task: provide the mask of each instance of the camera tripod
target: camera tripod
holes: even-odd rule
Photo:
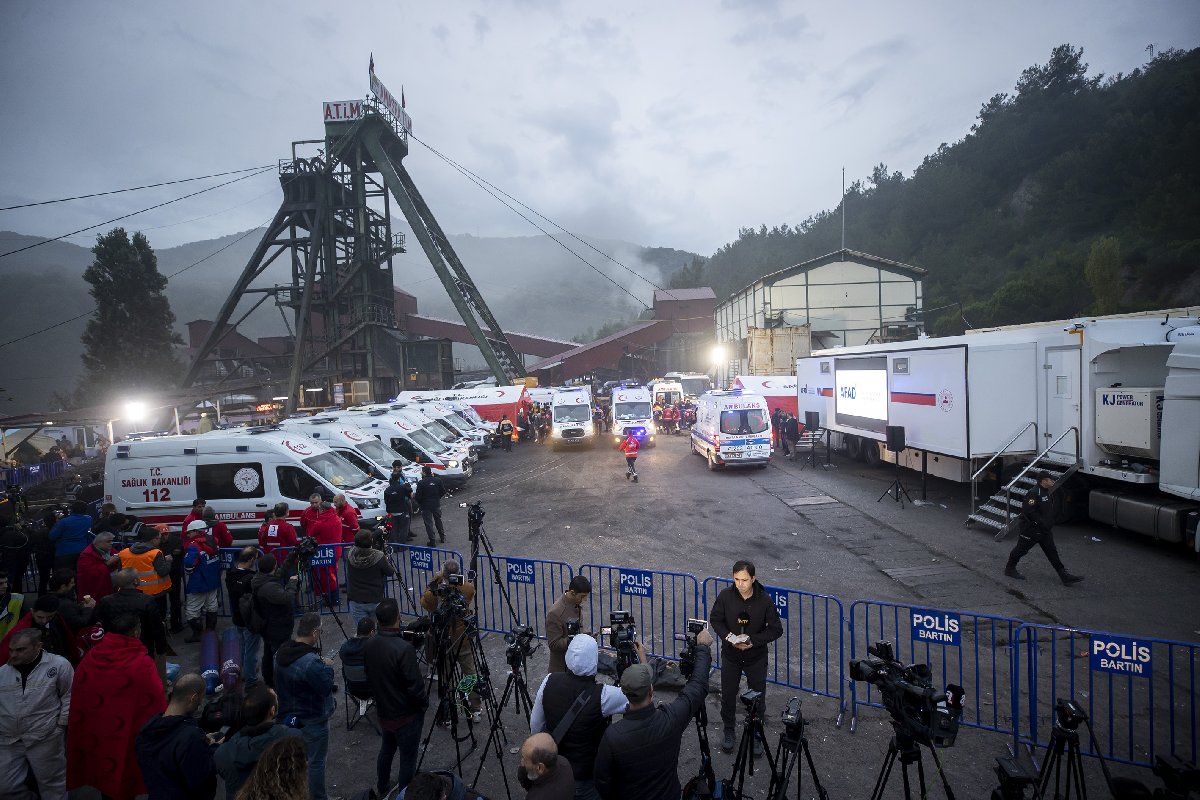
[[[920,796],[923,800],[927,795],[927,790],[920,746],[911,735],[901,732],[894,719],[892,723],[896,731],[889,744],[889,748],[870,800],[881,800],[892,768],[898,755],[902,766],[905,799],[909,800],[913,797],[908,767],[916,763]],[[930,747],[930,751],[938,773],[941,778],[947,799],[954,800],[954,795],[943,770],[936,750]]]
[[[796,723],[785,723],[785,730],[781,733],[775,755],[775,769],[767,794],[768,800],[784,800],[791,781],[791,775],[799,759],[799,755],[803,753],[819,800],[828,800],[828,794],[820,782],[804,731],[805,723],[801,715]],[[797,772],[796,793],[797,800],[802,799],[802,772]]]
[[[495,713],[490,715],[491,721],[488,737],[484,745],[472,785],[477,784],[489,752],[494,748],[502,773],[507,794],[511,798],[508,788],[507,776],[505,771],[503,746],[508,744],[507,734],[500,714],[511,700],[517,713],[523,716],[528,724],[533,704],[528,690],[526,656],[518,644],[513,644],[508,647],[507,658],[509,671],[501,697],[496,706]]]
[[[743,727],[737,750],[732,773],[727,785],[730,791],[729,797],[738,800],[743,799],[743,789],[747,771],[752,777],[754,770],[753,741],[756,739],[762,743],[764,756],[772,773],[772,785],[777,776],[775,759],[766,743],[765,732],[761,718],[762,694],[747,704],[747,714]]]
[[[1035,797],[1068,800],[1087,797],[1079,739],[1078,725],[1082,722],[1087,728],[1093,751],[1098,757],[1106,782],[1106,786],[1111,789],[1113,781],[1086,714],[1072,702],[1059,699],[1056,705],[1055,721],[1047,748],[1047,755],[1039,771],[1035,786]],[[1053,777],[1053,795],[1046,793]],[[1066,769],[1063,775],[1063,761],[1064,753],[1066,758]]]
[[[346,640],[350,639],[341,619],[338,611],[334,608],[328,591],[322,591],[318,592],[312,576],[312,555],[298,559],[296,574],[298,578],[298,586],[301,596],[306,596],[310,592],[314,598],[314,603],[306,607],[307,611],[320,611],[323,599],[325,606],[332,615],[343,636]],[[334,581],[337,581],[335,564],[335,574]]]

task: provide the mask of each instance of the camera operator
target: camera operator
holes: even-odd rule
[[[274,689],[274,664],[276,651],[289,639],[292,630],[293,612],[298,596],[298,577],[294,573],[296,558],[294,550],[280,569],[274,555],[264,555],[258,559],[258,573],[251,582],[252,599],[257,611],[264,619],[262,634],[263,645],[262,662],[263,681]]]
[[[472,615],[475,586],[461,578],[459,563],[452,559],[444,563],[441,573],[432,580],[421,597],[421,604],[424,609],[443,621],[439,631],[437,625],[427,639],[429,650],[427,656],[432,663],[436,658],[439,647],[438,636],[444,637],[447,645],[452,648],[447,657],[456,661],[463,675],[476,673],[476,666],[470,642],[467,637],[464,616]],[[473,691],[468,698],[473,721],[480,721],[480,697]],[[457,576],[461,583],[456,583],[452,576]],[[449,664],[439,666],[448,670]]]
[[[572,578],[566,591],[552,606],[547,613],[546,624],[547,645],[550,655],[548,673],[563,672],[567,669],[565,657],[572,636],[571,629],[578,634],[581,623],[581,605],[589,597],[591,590],[590,581],[581,574]]]
[[[609,727],[602,737],[594,765],[594,781],[600,797],[606,800],[654,800],[681,795],[681,787],[678,776],[678,760],[682,735],[698,712],[706,695],[712,656],[711,651],[712,636],[707,628],[698,633],[693,673],[673,703],[654,708],[653,668],[643,662],[627,667],[621,678],[621,689],[630,703],[623,718]]]
[[[373,615],[379,603],[384,597],[387,578],[396,574],[395,567],[384,551],[373,546],[374,538],[370,531],[360,529],[354,536],[354,546],[346,551],[345,560],[350,614],[355,624]]]
[[[414,538],[411,531],[412,501],[413,494],[412,487],[405,479],[397,467],[393,465],[394,470],[389,479],[389,484],[384,493],[385,512],[389,515],[392,526],[390,541],[400,544],[409,541]]]
[[[782,623],[773,600],[756,580],[754,564],[746,560],[739,560],[733,564],[732,575],[734,585],[721,591],[714,602],[710,615],[710,625],[722,642],[721,686],[723,734],[722,751],[731,753],[735,745],[736,706],[741,675],[745,673],[749,689],[763,693],[764,705],[768,655],[768,644],[783,635]],[[756,737],[754,741],[755,756],[762,754],[762,742]]]
[[[572,636],[564,659],[569,671],[549,673],[543,680],[536,694],[530,717],[530,733],[549,732],[557,743],[559,756],[571,763],[578,800],[596,800],[599,796],[593,783],[593,766],[599,745],[613,715],[626,712],[629,702],[618,686],[596,683],[598,648],[597,641],[585,633]],[[645,652],[638,643],[639,657],[645,663]],[[581,699],[583,705],[575,707]]]

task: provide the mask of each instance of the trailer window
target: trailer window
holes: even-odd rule
[[[762,433],[768,430],[768,420],[764,409],[745,409],[743,410],[726,410],[721,412],[721,433],[729,435],[745,435]]]
[[[323,485],[307,472],[295,467],[283,466],[277,468],[277,476],[280,492],[285,497],[306,502],[313,493],[325,494],[326,489]]]
[[[206,499],[229,499],[262,498],[265,494],[261,463],[238,462],[240,463],[207,464],[197,465],[197,475],[196,496]]]

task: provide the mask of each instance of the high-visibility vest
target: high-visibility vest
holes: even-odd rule
[[[159,576],[154,567],[155,558],[161,554],[160,550],[154,549],[143,553],[135,554],[128,548],[119,552],[122,568],[135,568],[140,584],[140,588],[143,593],[153,596],[168,590],[173,585],[169,576]]]
[[[16,624],[19,620],[21,615],[21,611],[24,601],[24,597],[21,593],[11,592],[8,604],[0,608],[0,636],[5,636]]]

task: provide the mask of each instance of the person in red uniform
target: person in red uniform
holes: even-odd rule
[[[309,506],[302,511],[300,520],[303,533],[306,536],[313,536],[313,527],[320,513],[320,506],[323,499],[321,493],[315,492],[309,496]]]
[[[638,476],[635,468],[639,450],[640,450],[640,441],[631,431],[619,447],[626,457],[627,467],[626,478],[637,482]]]
[[[286,519],[289,509],[286,503],[279,503],[272,510],[258,532],[259,547],[263,554],[270,554],[278,548],[289,548],[294,547],[297,541],[297,534],[295,529]]]
[[[181,530],[186,531],[188,526],[191,522],[203,519],[203,513],[206,503],[204,499],[196,498],[192,503],[190,511],[183,521]]]
[[[348,502],[345,494],[337,494],[334,498],[334,506],[342,522],[341,542],[346,543],[353,543],[360,526],[359,520],[360,510],[353,504]],[[340,560],[340,551],[338,556]]]
[[[120,558],[111,552],[113,534],[107,530],[95,535],[94,541],[81,553],[77,563],[76,586],[78,601],[83,602],[84,598],[89,596],[97,602],[115,591],[111,574],[120,566]]]
[[[228,548],[233,546],[233,538],[231,533],[226,524],[218,520],[216,512],[214,508],[206,505],[203,510],[203,519],[207,524],[209,528],[209,532],[212,536],[218,548]],[[185,525],[184,531],[188,530]]]
[[[314,538],[320,545],[335,545],[341,542],[343,520],[331,503],[321,502],[319,512],[311,527],[306,527],[305,534]],[[341,602],[337,572],[337,558],[331,566],[312,566],[312,579],[314,591],[324,595],[324,600],[335,606]]]

